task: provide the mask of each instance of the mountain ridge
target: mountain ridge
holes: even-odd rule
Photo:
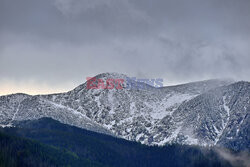
[[[0,146],[4,145],[7,149],[0,150],[0,160],[1,158],[1,152],[7,157],[14,157],[18,153],[14,152],[10,156],[8,150],[15,148],[16,143],[29,140],[30,141],[40,143],[57,149],[57,151],[61,151],[61,157],[69,152],[69,156],[64,156],[64,160],[58,162],[52,160],[52,164],[59,163],[62,167],[64,163],[73,166],[122,166],[139,167],[137,166],[150,167],[158,167],[168,166],[179,167],[188,166],[192,167],[205,166],[214,166],[227,167],[232,166],[228,160],[218,154],[216,148],[209,148],[175,144],[167,145],[162,147],[154,146],[148,146],[103,134],[97,133],[61,123],[50,118],[42,118],[37,120],[16,122],[16,128],[0,128]],[[26,147],[21,151],[27,154],[19,154],[19,158],[25,161],[34,147],[31,142],[30,147]],[[10,142],[2,138],[2,134],[7,134],[15,137],[16,142]],[[46,157],[53,155],[53,149],[46,154]],[[43,149],[35,147],[36,152],[40,153]],[[33,159],[29,162],[35,163],[34,158],[40,159],[32,154]],[[16,149],[19,151],[20,146]],[[28,166],[26,165],[18,165],[21,166]],[[56,158],[52,156],[53,160]],[[9,142],[12,145],[8,145]],[[57,158],[59,156],[55,154]]]
[[[50,117],[64,123],[90,130],[108,134],[149,145],[163,145],[167,143],[177,143],[201,145],[214,145],[219,144],[236,149],[243,149],[243,146],[249,146],[246,141],[236,144],[241,146],[233,147],[225,136],[221,142],[219,138],[225,135],[222,131],[226,121],[230,126],[231,117],[235,117],[240,120],[247,115],[246,124],[243,126],[248,126],[249,102],[249,82],[244,81],[232,83],[230,82],[216,79],[167,87],[148,89],[150,90],[130,89],[123,89],[119,90],[115,89],[86,89],[86,82],[68,92],[55,94],[30,96],[21,102],[21,106],[18,107],[18,100],[15,100],[14,96],[28,97],[23,94],[4,96],[0,96],[0,114],[2,117],[0,124],[5,125],[12,120],[21,120],[45,117]],[[104,73],[96,76],[97,78],[108,79],[109,77],[120,78],[126,78],[126,75],[114,73],[109,74]],[[231,106],[238,103],[243,105],[243,113],[235,111]],[[236,132],[248,140],[247,128],[243,128],[244,133]],[[244,90],[248,93],[244,94],[239,89],[240,85],[245,85]],[[228,108],[232,109],[233,115],[227,115]],[[202,121],[199,123],[195,122],[193,118],[198,118]],[[182,115],[183,111],[188,111],[188,116]],[[213,114],[207,115],[207,111],[212,111]],[[230,128],[235,131],[240,131],[241,127],[235,130]],[[243,141],[235,136],[238,141]],[[199,106],[199,109],[193,105]],[[25,114],[29,111],[29,115]],[[183,128],[186,126],[191,128]],[[209,106],[207,102],[211,103]]]

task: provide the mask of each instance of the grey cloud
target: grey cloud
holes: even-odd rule
[[[250,4],[249,0],[215,0],[207,1],[193,0],[189,1],[181,0],[90,0],[10,0],[1,0],[0,5],[0,79],[14,79],[18,81],[29,79],[45,81],[52,85],[69,81],[81,83],[86,76],[92,76],[102,72],[113,71],[127,74],[131,76],[156,77],[165,78],[165,83],[182,82],[214,78],[233,78],[239,80],[250,80],[250,69],[249,65],[250,59],[250,51],[249,47],[250,39],[250,14],[249,10]]]

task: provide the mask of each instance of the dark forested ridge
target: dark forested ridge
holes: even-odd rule
[[[163,147],[153,146],[147,146],[134,142],[128,141],[118,138],[81,129],[63,124],[48,118],[43,118],[43,119],[31,121],[26,121],[17,123],[15,128],[2,128],[0,138],[0,166],[110,166],[115,167],[119,166],[130,167],[137,166],[150,167],[187,167],[215,167],[230,167],[230,163],[221,158],[213,149],[203,148],[194,146],[172,145],[167,145]]]
[[[59,166],[76,166],[74,167],[81,166],[97,166],[101,167],[103,165],[96,163],[92,162],[84,158],[81,158],[74,153],[68,150],[55,147],[39,143],[35,141],[7,135],[0,132],[0,167],[36,167]]]

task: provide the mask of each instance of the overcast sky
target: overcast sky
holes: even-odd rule
[[[236,80],[250,80],[250,0],[245,0],[0,0],[0,94],[21,92],[33,94],[67,91],[86,81],[86,77],[90,77],[103,72],[115,72],[127,74],[128,76],[142,78],[163,78],[166,85],[181,83],[192,81],[216,78],[232,78]]]

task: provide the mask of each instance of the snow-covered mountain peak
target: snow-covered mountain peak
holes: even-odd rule
[[[231,82],[223,80],[209,80],[205,81],[195,82],[179,85],[159,88],[143,89],[129,89],[125,87],[122,89],[86,89],[87,82],[68,92],[64,93],[34,96],[19,94],[0,97],[0,124],[5,126],[15,121],[31,119],[37,119],[43,117],[50,117],[61,122],[95,131],[116,135],[116,136],[150,145],[163,145],[166,143],[173,143],[207,145],[227,145],[231,147],[236,142],[240,142],[235,149],[248,146],[246,134],[249,123],[249,116],[250,109],[249,104],[250,92],[250,83],[244,81],[231,84]],[[126,75],[114,73],[104,73],[96,76],[96,79],[102,79],[105,81],[108,79],[127,79]],[[133,84],[137,84],[136,80]]]
[[[129,77],[127,75],[114,72],[108,72],[106,73],[102,73],[95,76],[97,79],[125,79]]]

